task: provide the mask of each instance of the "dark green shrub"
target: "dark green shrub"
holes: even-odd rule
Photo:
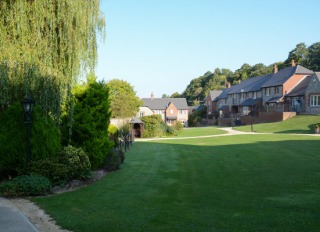
[[[35,175],[40,175],[45,177],[49,179],[53,185],[58,185],[63,184],[67,181],[70,180],[70,170],[68,166],[64,164],[58,162],[58,159],[48,159],[46,160],[41,160],[33,162],[31,168],[30,172]]]
[[[68,167],[69,170],[68,175],[69,179],[88,179],[90,175],[91,167],[90,161],[88,157],[84,151],[80,148],[76,148],[70,145],[68,146],[63,148],[59,153],[62,164],[63,164]]]
[[[51,184],[48,178],[41,176],[30,175],[32,176],[23,175],[25,176],[19,176],[9,181],[5,182],[0,185],[0,195],[7,197],[11,197],[30,196],[44,195],[50,192],[51,186]]]
[[[18,170],[22,170],[25,166],[26,160],[26,129],[24,113],[20,102],[16,102],[10,106],[0,114],[0,158],[0,178],[6,178],[10,176],[15,176],[18,174]],[[60,133],[58,128],[51,118],[50,116],[45,116],[39,107],[35,105],[32,116],[31,133],[31,160],[34,161],[57,156],[57,152],[60,148]]]
[[[106,159],[104,168],[108,171],[114,171],[119,169],[121,164],[124,162],[125,157],[124,153],[121,149],[117,149],[113,148],[107,156]]]
[[[109,111],[110,107],[109,94],[109,88],[102,82],[97,82],[94,78],[88,80],[88,83],[75,89],[74,94],[75,101],[73,119],[71,145],[82,148],[86,153],[90,160],[92,168],[96,169],[103,166],[106,156],[109,152],[112,146],[108,136],[108,128],[111,114]]]

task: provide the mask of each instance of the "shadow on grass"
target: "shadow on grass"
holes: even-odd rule
[[[213,138],[138,142],[127,152],[125,163],[119,171],[105,177],[91,186],[73,192],[50,197],[33,199],[62,226],[74,231],[271,231],[316,231],[320,224],[319,218],[320,205],[314,203],[320,201],[320,181],[319,168],[320,158],[318,154],[320,140],[316,137],[294,136],[289,138],[283,135],[240,135],[236,136]]]

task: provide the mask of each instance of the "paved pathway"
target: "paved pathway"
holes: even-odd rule
[[[281,134],[279,133],[269,133],[251,132],[246,132],[234,130],[232,127],[221,127],[223,128],[218,128],[225,131],[228,133],[223,134],[209,135],[203,136],[185,137],[174,137],[156,138],[145,138],[137,139],[137,141],[144,141],[163,140],[180,140],[184,139],[203,138],[218,137],[236,135],[241,135],[264,134]],[[281,133],[289,136],[292,135],[296,135],[315,136],[319,136],[320,138],[320,134],[299,134],[285,133]]]
[[[21,211],[16,208],[9,200],[4,198],[0,198],[0,231],[3,232],[38,232],[38,231],[35,227],[21,212]]]

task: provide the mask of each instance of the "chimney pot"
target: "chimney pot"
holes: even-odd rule
[[[295,66],[296,66],[294,59],[292,59],[291,62],[292,67]]]
[[[278,68],[276,64],[274,66],[274,73],[277,73],[278,72]]]
[[[154,95],[152,91],[151,93],[151,100],[155,99],[154,98]]]
[[[227,88],[231,88],[231,83],[229,81],[227,84]]]

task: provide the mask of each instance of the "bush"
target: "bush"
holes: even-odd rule
[[[144,123],[144,127],[143,136],[145,138],[155,137],[159,137],[167,135],[178,135],[181,130],[182,130],[183,126],[181,122],[177,121],[173,126],[169,126],[164,123],[160,115],[150,115],[152,116],[147,116],[141,117],[141,119]]]
[[[158,137],[163,136],[166,132],[166,126],[162,119],[160,115],[151,115],[149,116],[145,116],[141,117],[141,119],[144,123],[144,130],[142,136],[145,138],[154,137]]]
[[[111,112],[110,114],[109,88],[102,82],[98,82],[94,79],[88,79],[88,83],[82,86],[79,86],[73,90],[75,100],[73,118],[71,145],[82,148],[85,151],[89,158],[92,166],[95,169],[103,166],[106,156],[109,152],[112,146],[112,144],[109,139],[107,130],[109,126]]]
[[[16,102],[10,106],[0,114],[0,157],[0,175],[1,179],[17,175],[19,170],[21,170],[25,167],[26,159],[26,130],[24,113],[20,102]],[[45,116],[39,106],[35,105],[32,115],[31,134],[30,140],[31,150],[31,160],[34,161],[57,156],[57,152],[60,148],[60,131],[50,116]]]
[[[106,159],[104,168],[108,171],[114,171],[119,169],[121,164],[124,162],[125,157],[124,153],[121,149],[117,149],[113,148],[107,156]]]
[[[49,179],[53,185],[58,185],[63,184],[70,179],[70,171],[68,166],[59,162],[58,159],[48,159],[46,160],[40,160],[32,163],[31,169],[30,172],[34,175],[40,175],[45,177]]]
[[[69,179],[80,179],[84,180],[89,178],[91,169],[91,166],[90,161],[88,157],[84,151],[80,148],[76,148],[70,145],[68,146],[63,148],[59,153],[61,161],[61,163],[68,167],[69,170],[68,175]]]
[[[50,192],[51,186],[51,184],[48,178],[42,176],[30,175],[32,176],[23,175],[25,176],[21,176],[14,178],[10,181],[5,182],[0,185],[0,195],[7,197],[11,197],[30,196],[44,195]]]
[[[167,134],[170,135],[178,135],[183,128],[183,126],[181,122],[179,121],[178,121],[174,124],[176,125],[170,126],[172,127],[167,126]]]
[[[111,135],[111,137],[116,135],[118,130],[118,128],[114,125],[110,124],[108,128],[108,133],[110,137]]]

